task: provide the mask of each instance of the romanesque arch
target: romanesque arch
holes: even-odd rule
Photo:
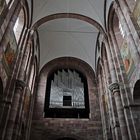
[[[53,60],[49,62],[42,68],[40,72],[39,79],[37,87],[37,92],[35,104],[32,127],[31,137],[32,139],[36,138],[36,134],[41,136],[42,135],[40,132],[34,133],[38,128],[38,127],[42,127],[43,129],[43,139],[53,140],[55,138],[61,138],[65,133],[66,138],[70,138],[74,134],[75,137],[82,140],[83,139],[90,139],[97,134],[100,138],[99,134],[96,133],[93,128],[91,128],[92,130],[93,131],[87,132],[90,130],[83,131],[86,130],[82,128],[87,128],[89,124],[93,123],[94,124],[98,119],[98,123],[96,127],[100,127],[101,122],[99,105],[97,91],[96,81],[94,72],[90,66],[85,62],[82,60],[76,58],[70,57],[61,57]],[[47,81],[47,77],[52,74],[59,69],[63,69],[61,68],[65,69],[69,68],[70,69],[75,69],[80,72],[86,77],[87,81],[88,92],[89,100],[89,110],[90,108],[89,114],[89,118],[59,118],[45,117],[44,106],[46,93],[47,87],[46,89]],[[41,120],[42,124],[39,123],[39,120]],[[60,129],[61,125],[63,125],[62,129]],[[66,133],[65,129],[69,130]],[[76,124],[74,128],[73,127],[74,124]],[[43,123],[45,121],[48,123]],[[88,134],[91,132],[93,134]],[[95,125],[90,126],[94,127]],[[56,126],[56,127],[53,126],[57,125]]]
[[[1,100],[3,93],[3,83],[1,77],[0,79],[0,100]]]
[[[137,82],[135,84],[133,93],[133,97],[134,103],[139,103],[140,101],[140,80],[137,80]]]

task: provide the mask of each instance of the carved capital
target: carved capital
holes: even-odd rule
[[[113,83],[109,85],[109,88],[111,92],[118,91],[119,91],[119,84],[117,83]]]
[[[25,82],[18,79],[16,81],[16,88],[20,88],[21,90],[25,88],[24,87],[26,86],[26,83]]]

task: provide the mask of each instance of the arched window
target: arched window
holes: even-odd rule
[[[45,117],[49,117],[68,118],[87,118],[89,117],[88,92],[87,85],[87,81],[83,74],[78,71],[70,69],[59,69],[50,75],[47,80],[46,94],[45,109]]]
[[[19,42],[20,37],[22,33],[23,28],[25,23],[24,11],[25,10],[21,9],[18,16],[14,26],[13,29],[17,43]]]
[[[138,80],[135,85],[134,87],[133,98],[135,103],[139,103],[140,105],[140,80]]]

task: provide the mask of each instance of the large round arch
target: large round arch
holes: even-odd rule
[[[135,84],[133,93],[133,97],[134,103],[139,103],[140,101],[140,80],[137,80],[137,82]]]
[[[101,125],[101,119],[99,106],[97,90],[95,74],[93,70],[89,65],[89,64],[82,60],[77,58],[71,57],[61,57],[54,59],[49,62],[45,65],[43,67],[40,72],[39,78],[38,80],[36,97],[34,109],[32,128],[32,133],[31,137],[34,138],[35,136],[34,131],[39,127],[43,127],[44,131],[43,132],[43,140],[48,139],[55,140],[59,138],[63,138],[63,134],[65,134],[64,137],[74,138],[79,139],[86,139],[87,136],[88,138],[88,130],[85,132],[81,127],[82,125],[82,128],[86,127],[90,124],[95,122],[98,121],[99,125],[98,125],[100,129]],[[47,77],[55,71],[62,68],[68,68],[75,69],[80,72],[86,77],[87,81],[88,92],[89,102],[89,118],[59,118],[55,119],[51,117],[45,117],[45,113],[44,110],[46,93]],[[80,127],[79,125],[75,126],[75,128],[72,127],[75,123],[78,124],[81,122]],[[93,130],[92,135],[96,135],[96,133],[93,128]],[[64,129],[60,129],[60,128],[63,122],[64,125],[61,127],[64,128]],[[84,133],[84,137],[78,134],[83,133]],[[68,131],[64,131],[67,126],[68,127]],[[71,137],[74,133],[76,137]],[[56,126],[52,124],[57,124],[55,125],[59,127],[53,127]],[[48,123],[43,123],[43,122],[47,122]],[[39,123],[42,122],[41,124]]]
[[[32,27],[33,30],[35,30],[40,26],[45,23],[52,20],[63,18],[71,18],[81,20],[86,22],[96,27],[100,32],[105,34],[104,30],[100,24],[98,22],[91,18],[86,16],[75,13],[57,13],[55,14],[49,15],[47,16],[42,18],[35,23],[34,24]]]
[[[37,99],[37,104],[34,105],[36,106],[35,109],[37,106],[37,109],[40,108],[39,110],[40,110],[39,112],[35,112],[35,113],[34,117],[36,118],[37,117],[38,119],[43,117],[45,117],[41,115],[44,114],[44,101],[46,92],[47,78],[47,77],[55,71],[62,68],[67,68],[74,69],[81,72],[87,79],[88,90],[89,98],[89,99],[93,98],[89,96],[95,96],[95,99],[98,100],[96,94],[93,93],[93,89],[96,89],[96,82],[95,73],[91,67],[87,63],[82,60],[76,58],[70,57],[59,57],[61,58],[57,58],[49,62],[45,65],[43,67],[40,72],[38,86],[37,94],[39,95],[37,97],[39,97],[40,96],[42,100],[41,100],[38,98]],[[89,107],[93,106],[92,100],[89,101]],[[91,109],[90,107],[90,112],[91,114],[93,113],[94,115],[94,109]]]
[[[3,93],[3,83],[1,77],[0,80],[0,99],[1,101],[1,97]]]

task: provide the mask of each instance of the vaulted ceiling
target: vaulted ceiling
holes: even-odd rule
[[[33,0],[33,3],[29,3],[32,1],[28,0],[29,5],[33,4],[33,17],[32,24],[33,26],[37,25],[37,30],[39,34],[40,48],[40,69],[45,64],[51,60],[55,58],[67,56],[74,57],[78,58],[86,62],[94,69],[95,69],[95,53],[96,43],[98,35],[101,30],[105,30],[105,23],[107,20],[108,13],[110,5],[113,0]],[[49,17],[52,16],[51,18]]]

